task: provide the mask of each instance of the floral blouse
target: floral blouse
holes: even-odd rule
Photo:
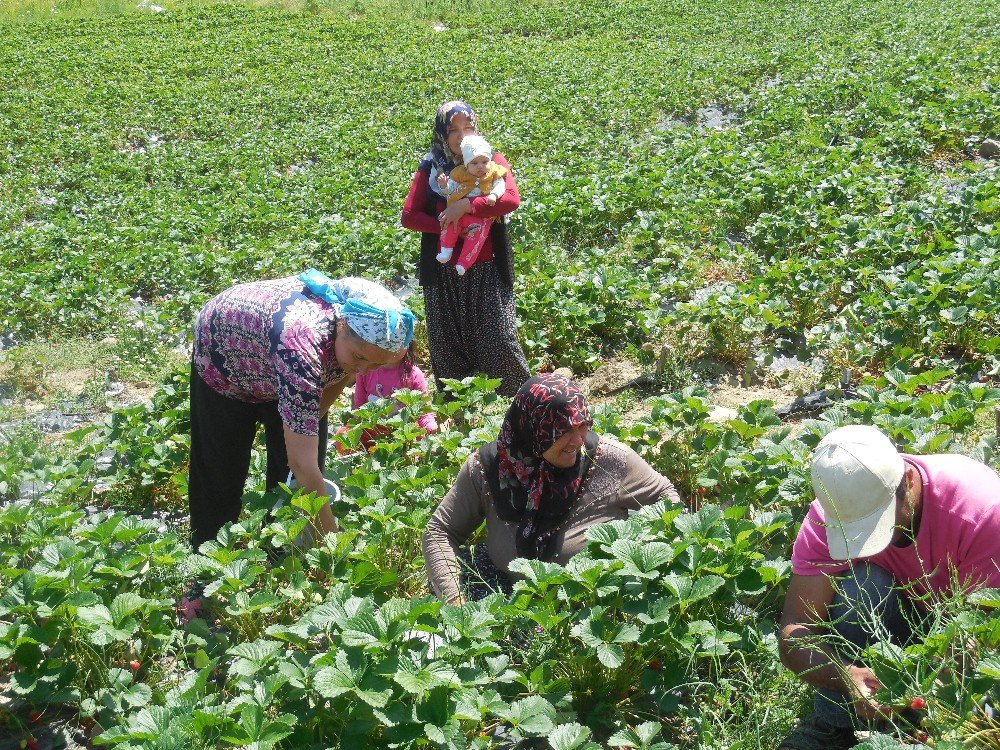
[[[212,298],[198,313],[195,323],[193,358],[195,370],[212,389],[224,396],[250,403],[277,401],[279,413],[284,423],[296,434],[318,435],[321,394],[325,387],[342,379],[346,375],[336,359],[334,348],[337,318],[333,305],[307,291],[297,276],[237,285]]]

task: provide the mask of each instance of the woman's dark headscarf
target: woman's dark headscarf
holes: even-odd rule
[[[585,398],[576,384],[560,375],[544,374],[531,378],[521,387],[508,410],[496,442],[485,446],[480,452],[484,471],[489,481],[497,513],[506,522],[517,523],[516,546],[518,557],[544,559],[551,557],[557,532],[569,515],[583,490],[588,472],[597,455],[598,437],[593,431],[588,431],[582,453],[572,467],[562,469],[550,464],[541,457],[566,432],[578,426],[593,424]]]
[[[477,116],[471,107],[466,103],[460,100],[453,100],[440,105],[435,118],[433,138],[430,153],[430,157],[439,171],[449,174],[452,168],[462,163],[461,157],[455,156],[447,144],[448,129],[454,116],[461,114],[466,116],[475,128],[477,121]]]

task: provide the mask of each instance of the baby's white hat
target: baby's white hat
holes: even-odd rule
[[[463,157],[464,164],[467,165],[474,159],[480,156],[486,156],[488,160],[492,158],[492,148],[485,138],[478,135],[470,135],[464,137],[460,145]]]

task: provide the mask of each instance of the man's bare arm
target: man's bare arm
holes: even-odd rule
[[[879,688],[878,680],[868,667],[844,663],[827,645],[819,642],[820,631],[816,625],[827,620],[829,606],[834,596],[833,581],[826,575],[806,576],[792,575],[780,623],[778,638],[780,655],[783,664],[813,686],[855,696],[855,709],[861,718],[878,718],[881,714],[878,706],[869,699],[872,693]]]

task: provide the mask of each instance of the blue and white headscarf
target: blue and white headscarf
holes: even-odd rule
[[[413,338],[415,319],[411,311],[402,305],[394,295],[382,286],[369,280],[355,277],[332,279],[316,269],[309,269],[298,277],[310,291],[338,308],[338,317],[343,317],[352,331],[365,341],[387,351],[396,352],[408,347]]]

